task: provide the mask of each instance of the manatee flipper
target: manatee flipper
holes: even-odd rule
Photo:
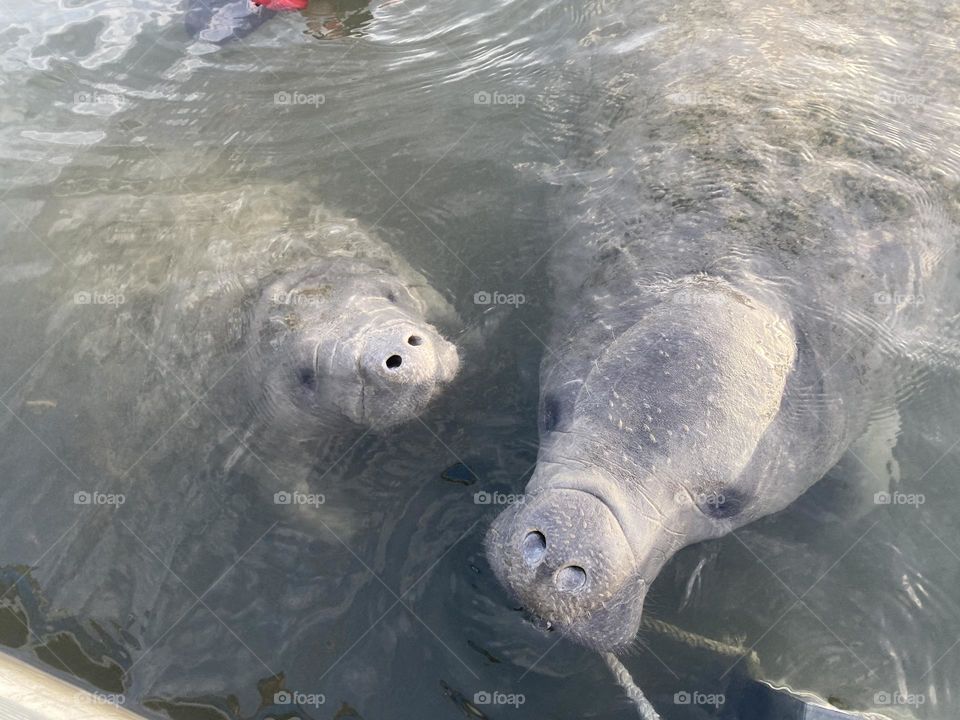
[[[865,516],[874,510],[900,481],[900,468],[893,452],[901,430],[901,419],[898,411],[891,405],[892,409],[870,423],[863,435],[854,442],[827,475],[798,501],[799,507],[806,513],[836,521],[846,521],[855,520]]]

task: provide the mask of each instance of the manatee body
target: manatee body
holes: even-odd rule
[[[298,537],[297,548],[309,548],[313,583],[292,595],[319,608],[347,607],[365,585],[341,543],[360,548],[370,518],[350,502],[364,478],[346,456],[362,439],[379,448],[437,397],[459,370],[458,350],[446,337],[460,329],[457,314],[428,281],[383,240],[354,220],[324,207],[290,185],[249,184],[213,191],[157,181],[148,187],[122,181],[88,196],[89,174],[58,183],[33,224],[37,234],[68,268],[36,283],[50,292],[36,301],[37,308],[51,307],[36,363],[3,399],[20,420],[8,413],[0,446],[9,480],[0,490],[0,504],[16,510],[5,517],[0,538],[7,561],[38,557],[43,548],[57,547],[35,576],[52,616],[126,628],[110,643],[113,662],[131,668],[127,647],[149,648],[163,637],[167,643],[136,665],[138,682],[155,682],[169,652],[199,653],[187,632],[173,643],[166,635],[193,601],[183,585],[204,590],[270,527],[276,537]],[[43,615],[30,621],[38,635],[55,626]],[[283,611],[264,610],[271,621],[286,622]]]
[[[456,312],[426,279],[388,245],[357,222],[315,203],[308,194],[286,185],[243,185],[213,192],[158,182],[148,189],[118,181],[117,188],[88,195],[89,179],[61,181],[34,222],[38,237],[64,262],[62,271],[37,283],[47,291],[33,305],[51,308],[36,361],[5,400],[62,463],[50,474],[25,457],[20,479],[3,487],[4,503],[11,507],[31,506],[33,497],[63,498],[43,503],[37,515],[6,524],[2,541],[11,554],[38,528],[55,528],[74,513],[73,492],[127,493],[131,507],[137,494],[170,498],[207,488],[218,492],[248,478],[261,488],[268,505],[275,492],[330,492],[330,486],[315,488],[315,466],[325,476],[343,451],[365,433],[383,434],[420,414],[458,373],[458,349],[444,336],[460,329]],[[17,422],[7,418],[4,457],[18,458]],[[173,510],[167,523],[174,531],[186,518]],[[345,508],[328,521],[350,524]]]
[[[168,657],[209,658],[209,625],[194,638],[188,607],[208,587],[221,600],[263,592],[261,574],[285,579],[290,602],[335,619],[363,591],[370,576],[343,547],[363,548],[377,514],[355,498],[389,496],[394,485],[379,486],[363,449],[378,456],[445,388],[458,372],[461,354],[448,338],[462,329],[452,305],[380,234],[318,202],[302,183],[240,180],[206,168],[202,176],[177,171],[198,166],[198,159],[153,153],[115,161],[106,174],[92,157],[67,169],[46,191],[31,226],[55,262],[31,284],[33,314],[16,339],[31,348],[20,379],[6,394],[0,449],[7,479],[0,489],[0,505],[9,509],[0,528],[4,563],[31,561],[53,547],[32,575],[45,600],[31,616],[31,630],[46,643],[62,617],[110,646],[103,651],[127,683],[190,685],[192,665],[173,662],[183,671],[168,671]],[[234,680],[244,663],[225,641],[216,672]],[[257,626],[289,623],[294,610],[261,604]],[[309,583],[272,569],[271,562],[308,568]],[[258,553],[222,582],[214,583],[254,543]]]
[[[584,101],[579,145],[568,152],[556,216],[564,219],[552,257],[557,313],[541,370],[540,451],[525,501],[500,515],[487,536],[487,554],[496,576],[524,606],[574,640],[595,649],[616,650],[629,644],[640,626],[644,596],[657,574],[679,549],[783,509],[820,479],[868,429],[871,413],[895,405],[894,364],[905,334],[931,327],[958,248],[960,149],[956,106],[960,55],[955,34],[899,5],[833,9],[657,4],[643,8],[617,7],[583,45],[591,54],[584,74],[603,94]],[[926,98],[924,106],[885,101],[907,92]]]
[[[54,247],[65,237],[80,252],[72,288],[51,329],[78,322],[88,339],[79,349],[76,366],[103,377],[115,372],[111,387],[120,391],[130,381],[148,386],[147,377],[131,377],[129,341],[142,342],[147,352],[190,388],[211,390],[205,401],[241,427],[255,424],[260,442],[292,436],[303,439],[358,428],[388,429],[419,414],[455,375],[460,364],[456,347],[442,335],[458,328],[456,312],[428,282],[389,246],[352,219],[326,209],[295,188],[255,185],[214,192],[182,191],[141,196],[131,193],[51,202],[44,215],[48,240]],[[231,392],[217,392],[216,381],[234,382]],[[151,404],[160,415],[170,410],[158,402]],[[117,392],[118,405],[131,398]]]

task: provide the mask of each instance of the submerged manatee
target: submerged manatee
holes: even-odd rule
[[[57,547],[37,579],[57,613],[83,619],[122,618],[142,649],[161,639],[186,609],[183,584],[205,589],[238,558],[237,543],[246,547],[277,523],[312,547],[316,587],[300,591],[318,606],[347,606],[364,585],[341,551],[369,522],[348,500],[358,478],[344,457],[365,435],[388,435],[425,410],[459,371],[459,351],[446,337],[461,329],[453,307],[394,249],[360,223],[318,204],[310,193],[286,184],[225,182],[217,190],[166,181],[154,166],[130,174],[150,181],[102,177],[100,167],[76,167],[52,187],[32,223],[37,236],[61,262],[35,285],[37,317],[20,340],[46,349],[30,351],[36,361],[3,400],[14,413],[4,422],[0,454],[10,481],[0,488],[0,504],[9,509],[0,531],[5,558],[37,557],[39,547]],[[158,555],[176,573],[159,576]]]
[[[317,491],[306,484],[312,468],[334,460],[331,455],[369,430],[384,431],[419,415],[459,371],[458,350],[444,335],[461,329],[456,312],[428,281],[388,245],[357,222],[315,203],[308,194],[288,186],[247,185],[220,191],[156,188],[84,194],[86,179],[63,181],[33,224],[48,248],[65,261],[62,282],[43,285],[62,294],[47,324],[45,346],[57,348],[44,354],[17,388],[22,411],[38,398],[49,402],[36,424],[37,433],[84,485],[77,489],[129,492],[132,483],[151,488],[171,467],[171,458],[185,465],[184,488],[195,486],[198,475],[210,473],[218,486],[247,454],[264,461],[250,468],[271,491]],[[197,413],[203,413],[222,431],[209,437],[180,433],[198,420]],[[31,493],[30,483],[18,483],[8,491]],[[38,483],[65,490],[51,477]]]
[[[936,306],[953,268],[960,228],[957,17],[931,19],[903,4],[783,7],[717,6],[693,3],[608,8],[618,17],[582,43],[590,52],[589,80],[604,96],[587,100],[577,125],[599,135],[597,144],[572,150],[556,217],[565,218],[552,259],[558,311],[541,372],[540,451],[524,504],[505,510],[487,534],[487,553],[496,576],[525,607],[579,643],[605,652],[623,649],[635,637],[648,587],[678,550],[783,509],[825,475],[869,428],[872,413],[896,407],[896,358],[907,334],[935,333]],[[925,99],[922,105],[890,101],[905,93]]]
[[[78,235],[72,240],[87,253],[72,301],[82,306],[119,298],[111,323],[109,309],[94,315],[89,307],[74,307],[73,313],[84,312],[102,352],[124,345],[124,337],[138,336],[186,385],[208,388],[225,373],[243,378],[244,392],[210,399],[237,424],[255,420],[261,438],[308,437],[340,432],[351,426],[386,429],[416,417],[458,372],[458,351],[436,325],[450,332],[459,326],[455,311],[425,279],[385,243],[351,219],[319,206],[291,187],[250,187],[217,192],[184,192],[145,197],[129,194],[53,203],[47,212],[52,236],[62,236],[82,227],[87,243]],[[113,360],[128,365],[131,358],[118,355]],[[75,318],[69,314],[58,317],[58,325]]]

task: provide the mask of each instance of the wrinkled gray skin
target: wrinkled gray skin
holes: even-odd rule
[[[639,629],[646,592],[665,564],[683,546],[720,535],[786,507],[824,475],[867,427],[871,410],[890,401],[898,343],[930,319],[958,237],[957,36],[928,30],[947,22],[912,25],[903,8],[770,7],[656,4],[644,8],[618,7],[621,13],[580,44],[592,56],[584,86],[602,87],[603,98],[587,97],[576,123],[600,136],[579,138],[560,177],[560,244],[552,256],[558,310],[541,373],[540,452],[525,501],[504,511],[487,534],[487,554],[496,576],[524,607],[572,639],[597,650],[618,650],[629,644]],[[878,93],[908,90],[928,98],[923,108],[876,101]],[[903,78],[903,59],[914,54],[926,74]],[[894,50],[879,40],[888,31],[901,40]],[[858,62],[858,72],[850,74],[844,56]],[[880,293],[902,296],[890,302],[877,301]]]

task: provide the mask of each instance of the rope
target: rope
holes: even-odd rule
[[[684,643],[692,647],[706,649],[721,655],[741,657],[745,662],[751,675],[755,676],[759,671],[759,659],[755,651],[746,649],[742,645],[727,643],[702,636],[682,629],[664,621],[643,617],[643,626],[667,636],[676,641]],[[637,709],[641,720],[663,720],[634,681],[628,670],[613,653],[603,653],[602,657],[612,672],[615,678]]]
[[[642,624],[646,627],[690,646],[709,650],[719,654],[734,657],[738,656],[743,658],[751,675],[756,676],[759,671],[759,657],[755,651],[743,647],[742,645],[727,643],[702,636],[682,629],[664,621],[644,617]]]
[[[662,720],[660,715],[656,711],[640,689],[634,682],[628,670],[613,653],[604,653],[602,656],[618,682],[637,709],[641,720]]]

